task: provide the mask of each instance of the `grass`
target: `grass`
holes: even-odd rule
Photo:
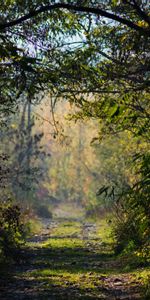
[[[148,299],[148,279],[150,275],[150,268],[137,268],[133,265],[127,271],[128,261],[128,257],[116,257],[113,252],[112,247],[113,241],[111,235],[111,227],[106,220],[101,220],[97,222],[96,227],[92,223],[75,221],[72,220],[68,221],[58,221],[57,227],[49,231],[49,237],[41,241],[34,243],[28,243],[27,252],[29,260],[23,269],[21,266],[13,275],[16,281],[16,285],[21,287],[19,289],[20,293],[24,292],[27,300],[30,296],[33,300],[38,299],[62,299],[66,300],[79,299],[86,300],[91,299],[117,299],[114,297],[124,297],[124,299]],[[11,293],[15,295],[16,291],[14,282],[11,288]],[[6,300],[11,298],[7,290],[5,297]]]
[[[81,227],[79,223],[80,222],[75,221],[72,221],[68,222],[62,222],[56,227],[58,228],[55,228],[51,235],[52,236],[50,237],[55,236],[59,237],[58,236],[62,237],[69,236],[76,236],[80,234],[81,232]]]
[[[109,224],[107,219],[105,218],[104,218],[100,221],[99,221],[97,225],[98,225],[97,228],[97,237],[100,237],[103,242],[103,243],[110,244],[108,243],[112,244],[114,242],[112,236],[112,226]]]
[[[33,218],[29,220],[26,225],[27,227],[27,236],[29,237],[36,234],[40,234],[41,231],[43,226],[42,221],[37,218]]]
[[[126,280],[125,284],[131,283],[135,281],[141,285],[145,283],[143,279],[149,274],[149,269],[140,271],[141,270],[126,270],[127,259],[114,257],[111,245],[112,247],[113,240],[111,236],[111,225],[104,219],[97,223],[97,230],[89,235],[90,239],[84,239],[83,234],[83,226],[78,222],[71,221],[69,222],[61,222],[55,230],[51,234],[51,238],[39,244],[39,247],[46,250],[44,260],[44,265],[43,265],[39,254],[39,261],[37,258],[36,263],[39,268],[30,272],[30,276],[36,278],[36,280],[43,281],[45,282],[45,288],[52,288],[53,285],[58,286],[64,289],[70,287],[74,289],[78,288],[84,294],[89,288],[89,295],[94,297],[99,295],[99,286],[103,290],[105,286],[104,278],[111,278],[125,276]],[[42,264],[43,268],[40,267]]]

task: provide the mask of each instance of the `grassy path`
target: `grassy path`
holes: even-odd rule
[[[141,280],[145,271],[143,269],[138,271],[133,269],[129,273],[127,262],[123,259],[115,258],[111,248],[111,241],[108,236],[110,230],[108,226],[104,221],[96,225],[93,223],[83,222],[76,220],[56,220],[44,226],[41,235],[33,237],[29,242],[23,254],[24,258],[20,265],[14,265],[5,272],[1,267],[0,276],[0,300],[17,299],[23,300],[30,299],[53,300],[60,299],[64,300],[93,299],[145,299],[141,295]]]

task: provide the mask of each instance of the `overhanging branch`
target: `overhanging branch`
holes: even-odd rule
[[[112,13],[108,12],[96,7],[92,7],[78,6],[70,4],[60,3],[56,3],[58,4],[50,5],[42,6],[42,7],[27,14],[15,20],[12,20],[12,21],[0,24],[0,29],[1,31],[14,26],[18,25],[40,14],[45,12],[49,12],[56,9],[65,9],[77,12],[83,12],[90,13],[108,18],[109,19],[116,21],[127,26],[132,29],[142,33],[145,35],[150,35],[150,31],[145,28],[141,27],[129,20],[121,17]]]

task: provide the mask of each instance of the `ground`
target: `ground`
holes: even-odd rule
[[[144,291],[142,285],[142,278],[148,274],[148,269],[138,268],[134,269],[134,265],[130,268],[125,257],[115,257],[112,249],[111,226],[103,219],[96,222],[84,220],[79,215],[76,219],[68,214],[66,215],[58,215],[52,220],[45,220],[43,226],[41,233],[30,238],[22,252],[21,258],[16,255],[14,264],[10,264],[6,270],[6,264],[4,270],[1,265],[0,276],[0,300],[17,299],[24,300],[28,299],[51,300],[55,300],[59,299],[66,300],[111,299],[145,299]]]

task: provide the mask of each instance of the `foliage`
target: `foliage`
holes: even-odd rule
[[[32,218],[28,216],[28,219],[26,223],[26,227],[25,229],[26,233],[26,237],[32,237],[34,235],[40,234],[42,229],[43,224],[42,223],[39,218],[35,217],[37,216],[32,216]]]
[[[150,296],[150,277],[148,274],[145,279],[144,277],[144,281],[143,279],[144,282],[143,293],[144,300],[148,300]]]
[[[150,184],[149,180],[150,164],[150,154],[141,154],[134,157],[138,165],[138,171],[140,174],[140,179],[119,198],[116,204],[117,222],[115,230],[115,234],[117,239],[116,251],[119,252],[124,249],[127,251],[134,251],[140,248],[142,256],[146,256],[148,258],[150,254],[149,242],[150,230],[150,206],[149,202]]]
[[[48,154],[45,152],[44,145],[40,144],[43,137],[43,133],[39,129],[35,128],[33,115],[31,111],[32,110],[31,103],[26,102],[24,106],[20,107],[20,111],[16,114],[12,116],[11,115],[7,121],[7,125],[10,127],[6,130],[2,129],[2,143],[3,141],[2,149],[1,162],[2,160],[1,169],[1,200],[7,200],[9,193],[23,208],[32,207],[36,199],[36,193],[39,183],[46,175],[46,167],[42,164]]]
[[[47,91],[51,92],[54,105],[58,99],[63,97],[76,105],[77,109],[74,115],[69,119],[96,119],[100,123],[99,134],[99,142],[104,137],[124,131],[130,131],[136,137],[145,141],[149,146],[150,107],[149,90],[149,68],[150,58],[149,54],[150,36],[150,18],[148,8],[148,1],[105,1],[101,0],[71,1],[50,1],[28,0],[24,2],[16,0],[0,4],[1,13],[0,28],[0,60],[1,92],[0,97],[1,103],[2,123],[4,124],[9,114],[16,110],[17,105],[27,100],[33,103],[38,103]],[[123,204],[124,228],[120,230],[125,232],[126,225],[131,228],[129,243],[133,246],[133,232],[136,232],[134,244],[139,245],[147,240],[147,232],[149,207],[148,203],[149,181],[149,159],[144,152],[139,173],[135,178],[136,182],[131,184],[128,192],[123,194],[119,201]],[[81,189],[83,182],[81,174],[81,168],[79,168],[78,195],[81,199]],[[64,198],[68,196],[65,187],[67,181],[64,176],[61,180],[61,186]],[[31,150],[29,146],[31,136],[29,126],[28,130],[29,136],[25,148]],[[67,173],[67,162],[62,166],[65,176]],[[23,154],[19,147],[18,159]],[[28,153],[26,156],[29,167],[30,161]],[[144,220],[140,227],[139,220]],[[135,217],[135,225],[132,218]],[[139,182],[137,176],[141,177]],[[139,209],[139,215],[136,214]],[[118,234],[118,243],[120,238]]]
[[[12,258],[15,260],[19,259],[18,255],[18,251],[20,246],[23,242],[24,230],[24,226],[22,218],[21,211],[18,205],[15,205],[11,203],[7,203],[7,205],[1,205],[0,210],[0,247],[1,255],[2,255],[6,258]]]
[[[137,4],[133,1],[99,1],[95,0],[81,1],[64,1],[42,1],[42,5],[38,0],[27,1],[23,3],[16,1],[7,1],[5,5],[0,6],[2,14],[0,27],[1,35],[1,45],[0,49],[1,57],[1,77],[2,81],[1,88],[2,109],[4,113],[12,110],[11,101],[14,105],[22,96],[30,95],[30,99],[39,101],[42,96],[41,90],[48,89],[59,96],[69,97],[71,101],[75,102],[90,116],[105,119],[109,130],[113,130],[117,120],[117,126],[131,129],[131,125],[137,129],[141,120],[140,129],[147,126],[149,112],[147,108],[148,98],[149,71],[147,66],[149,61],[149,18],[147,1],[141,1]],[[88,96],[91,92],[94,96],[94,102],[88,101]]]

